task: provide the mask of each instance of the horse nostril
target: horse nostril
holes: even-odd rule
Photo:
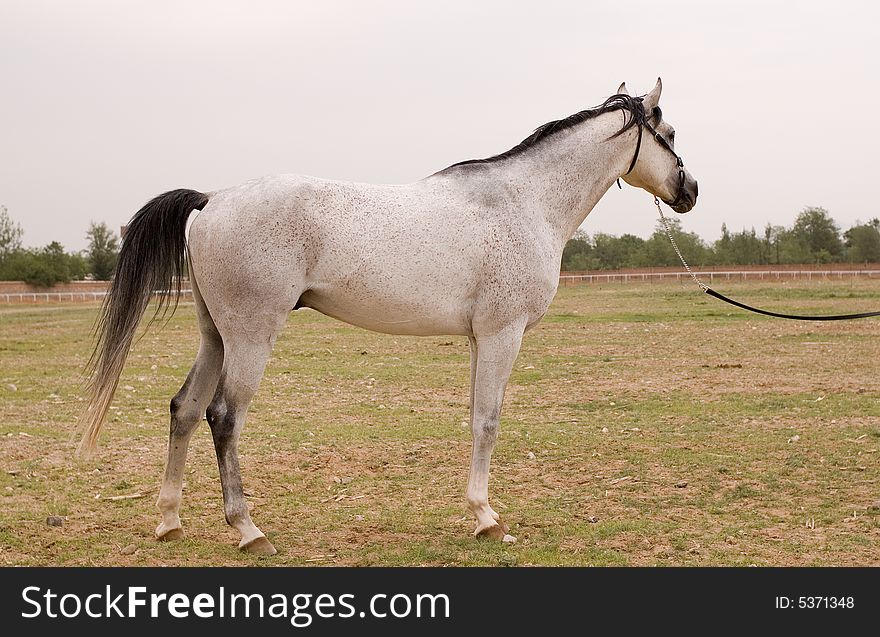
[[[695,199],[698,195],[698,182],[696,181],[694,181],[694,197]]]

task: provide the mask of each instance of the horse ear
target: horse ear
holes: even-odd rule
[[[617,94],[629,95],[629,93],[625,84],[625,82],[622,82],[618,88],[617,90]]]
[[[646,113],[650,114],[653,109],[658,106],[660,97],[662,90],[662,80],[658,77],[656,85],[643,99],[643,105]]]

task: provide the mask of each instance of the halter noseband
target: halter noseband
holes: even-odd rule
[[[647,127],[658,143],[675,157],[679,173],[679,184],[677,193],[675,199],[671,202],[663,201],[672,208],[674,208],[682,203],[685,195],[685,178],[683,159],[675,152],[671,146],[647,120],[646,116],[638,122],[638,135],[636,148],[628,170],[624,175],[630,174],[633,170],[638,160],[642,142],[643,128]],[[621,188],[619,178],[618,180],[618,186]]]

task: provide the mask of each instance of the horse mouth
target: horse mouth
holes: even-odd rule
[[[679,214],[684,214],[692,210],[695,205],[696,200],[689,195],[685,195],[682,202],[676,205],[672,205],[673,202],[664,201],[673,211]]]

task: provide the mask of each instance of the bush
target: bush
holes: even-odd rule
[[[80,255],[66,253],[60,243],[54,242],[43,248],[37,249],[17,249],[8,254],[0,264],[0,280],[8,280],[23,281],[29,284],[44,287],[50,287],[58,283],[65,283],[75,279],[82,279],[86,272],[85,260]]]

